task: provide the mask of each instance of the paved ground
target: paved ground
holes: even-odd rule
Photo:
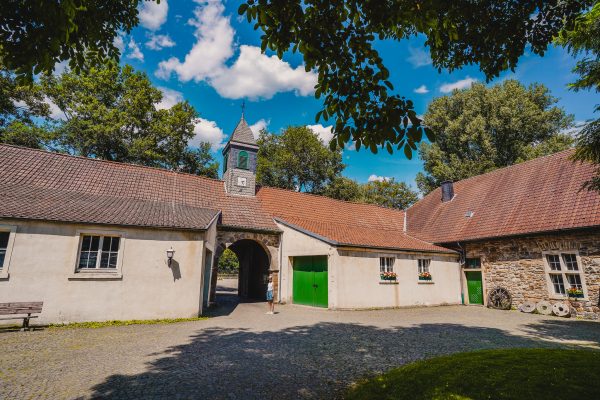
[[[413,309],[338,312],[293,306],[277,306],[277,315],[265,315],[265,303],[246,303],[237,305],[230,296],[221,296],[222,303],[214,312],[214,317],[206,321],[161,325],[114,327],[95,329],[49,329],[30,332],[0,332],[0,399],[52,398],[159,398],[244,399],[339,398],[349,384],[362,377],[422,358],[455,352],[487,348],[526,347],[575,347],[600,348],[600,324],[593,322],[570,320],[460,306]]]

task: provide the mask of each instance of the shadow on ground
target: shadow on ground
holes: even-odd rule
[[[308,326],[298,326],[276,331],[259,332],[214,328],[198,331],[187,344],[175,346],[159,354],[150,355],[158,358],[148,364],[146,372],[132,376],[114,375],[92,389],[94,397],[109,398],[156,398],[251,399],[340,398],[353,381],[419,359],[457,352],[496,348],[544,347],[579,347],[575,345],[562,344],[560,340],[577,340],[585,342],[585,346],[600,346],[600,330],[586,322],[568,321],[544,321],[527,325],[527,336],[516,336],[499,329],[471,327],[457,324],[423,324],[410,327],[382,328],[358,324],[326,322]],[[542,335],[558,341],[541,340]]]

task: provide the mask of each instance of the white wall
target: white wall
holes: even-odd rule
[[[339,249],[338,265],[339,275],[337,283],[337,308],[403,307],[408,306],[425,306],[447,304],[460,304],[461,300],[460,281],[460,267],[456,257],[448,255],[396,252],[351,251]],[[379,268],[379,257],[395,257],[394,270],[397,274],[397,284],[381,284]],[[426,283],[418,280],[418,258],[426,258],[431,259],[430,268],[433,283]]]
[[[335,247],[325,242],[282,224],[277,225],[283,232],[282,236],[281,297],[282,302],[292,302],[293,276],[292,260],[293,256],[328,255],[328,279],[329,309],[351,309],[389,307],[420,306],[451,304],[461,304],[460,267],[458,261],[458,256],[441,254],[393,251],[378,251],[371,249],[357,249],[347,250]],[[380,276],[379,257],[395,257],[394,270],[398,275],[397,284],[381,284]],[[430,269],[433,279],[431,284],[418,281],[418,258],[431,258]]]
[[[17,227],[7,278],[0,279],[0,302],[44,301],[43,311],[37,322],[60,322],[147,319],[196,316],[201,312],[202,282],[205,242],[205,235],[209,236],[210,246],[214,245],[214,229],[208,233],[113,227],[0,219],[0,224]],[[105,230],[122,234],[120,259],[122,277],[113,279],[93,278],[82,279],[84,275],[75,273],[81,230],[102,234]],[[176,252],[170,269],[167,264],[166,249],[172,246]]]

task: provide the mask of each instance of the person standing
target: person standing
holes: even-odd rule
[[[267,290],[266,299],[267,297],[268,306],[268,310],[267,314],[274,314],[273,290],[273,280],[271,274],[268,279]]]

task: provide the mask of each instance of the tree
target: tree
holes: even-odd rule
[[[577,62],[573,72],[579,75],[579,79],[570,85],[571,89],[576,91],[583,90],[594,90],[600,93],[600,2],[596,2],[589,12],[582,14],[576,21],[572,29],[566,29],[562,31],[557,41],[568,49],[574,56],[584,54],[583,58]],[[576,151],[573,158],[578,161],[585,162],[590,162],[596,165],[596,175],[589,181],[584,184],[587,189],[600,191],[600,117],[584,126],[577,138]],[[596,104],[594,112],[600,112],[600,104]]]
[[[362,187],[362,201],[366,203],[375,204],[389,208],[406,209],[419,200],[418,194],[414,191],[404,182],[397,182],[392,178],[369,182]]]
[[[113,43],[119,32],[128,32],[139,23],[137,6],[141,0],[61,0],[47,1],[9,0],[3,2],[0,17],[0,60],[8,70],[13,71],[18,77],[31,81],[34,75],[44,72],[51,73],[58,62],[69,60],[70,67],[77,72],[86,65],[104,63],[110,60],[118,61],[119,51]]]
[[[59,150],[78,155],[158,167],[217,177],[218,165],[209,154],[209,145],[203,144],[196,150],[188,148],[188,142],[194,137],[194,123],[198,115],[194,108],[186,101],[178,103],[168,109],[156,109],[162,98],[162,92],[154,87],[144,73],[134,71],[130,65],[122,67],[115,63],[96,67],[90,66],[78,74],[67,70],[58,77],[46,74],[40,79],[44,94],[64,113],[65,119],[56,121],[53,126],[54,144]]]
[[[340,200],[349,201],[361,201],[362,195],[362,186],[354,180],[349,178],[339,176],[335,178],[327,185],[322,194],[328,197]]]
[[[389,80],[390,74],[374,45],[377,40],[399,40],[416,35],[423,35],[430,50],[433,66],[451,71],[470,64],[478,64],[488,80],[509,68],[514,70],[520,57],[526,48],[537,54],[543,54],[549,44],[561,29],[571,26],[576,16],[592,4],[591,0],[558,0],[544,1],[534,0],[446,1],[432,0],[416,1],[396,0],[392,1],[354,0],[327,2],[316,0],[275,1],[261,0],[246,0],[237,11],[246,16],[248,22],[255,21],[254,29],[262,29],[261,49],[274,51],[280,59],[289,49],[302,54],[307,71],[315,69],[318,73],[315,97],[324,97],[323,109],[316,114],[316,120],[334,118],[334,138],[331,147],[342,146],[351,139],[355,141],[357,150],[364,145],[377,153],[377,146],[383,146],[391,153],[394,148],[403,149],[409,159],[424,134],[432,141],[435,130],[423,129],[411,101],[391,92],[393,87]]]
[[[427,194],[446,180],[456,181],[543,155],[550,154],[567,148],[572,145],[573,139],[560,131],[572,126],[573,117],[565,114],[564,110],[554,105],[557,101],[545,86],[537,84],[526,87],[514,80],[508,80],[488,88],[482,84],[475,84],[469,89],[454,91],[451,95],[437,98],[430,103],[424,117],[425,123],[438,133],[434,144],[424,143],[420,145],[419,155],[424,162],[425,174],[421,173],[417,174],[417,184],[422,193]]]
[[[236,255],[233,251],[229,249],[225,249],[218,262],[218,273],[223,274],[237,274],[239,271],[239,261]]]
[[[258,141],[259,147],[257,165],[257,182],[261,185],[271,186],[312,193],[322,193],[329,183],[339,176],[344,167],[340,151],[333,151],[326,147],[317,135],[311,130],[303,125],[295,127],[289,127],[280,135],[271,134],[263,130],[260,134]]]

